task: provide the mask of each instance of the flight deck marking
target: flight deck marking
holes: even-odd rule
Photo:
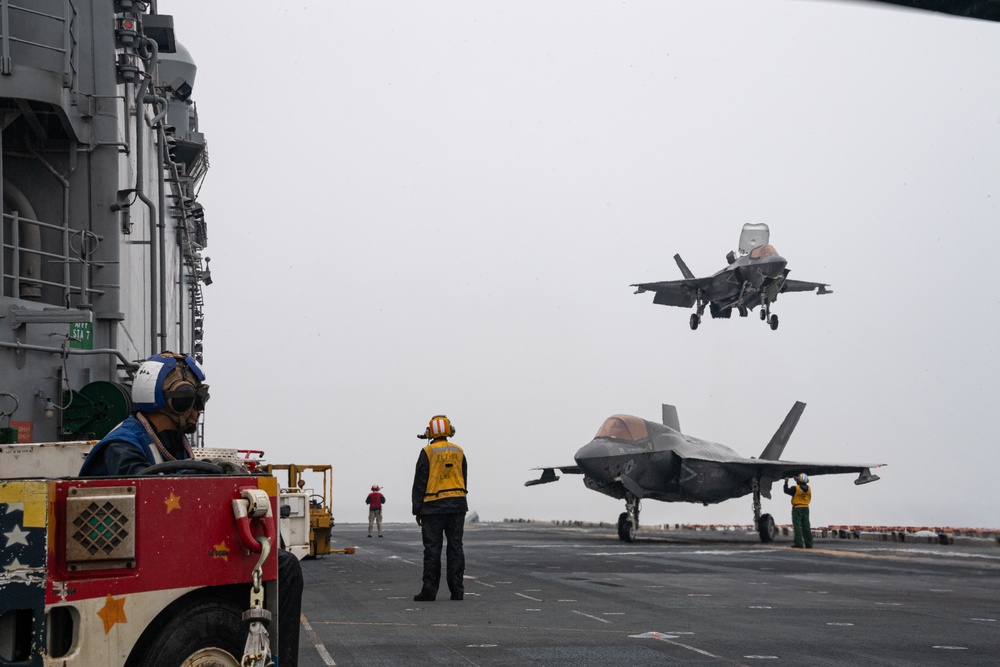
[[[530,600],[538,602],[543,602],[543,600],[523,594],[524,593],[515,592],[515,595],[517,595]]]
[[[969,620],[975,621],[996,622],[997,622],[997,619],[989,618],[972,618]]]
[[[302,625],[313,642],[318,654],[326,667],[336,667],[336,663],[330,655],[322,641],[318,637],[305,615],[301,613],[300,620]]]
[[[576,610],[571,610],[576,614],[599,621],[603,623],[611,623],[611,621],[584,613]]]
[[[650,638],[665,642],[669,644],[684,648],[708,657],[719,659],[725,659],[722,657],[686,644],[672,640],[677,638],[676,636],[657,632],[649,632],[639,635],[628,635],[632,638]]]

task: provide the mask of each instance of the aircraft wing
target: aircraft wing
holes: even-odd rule
[[[558,470],[565,474],[583,474],[582,470],[579,466],[575,465],[550,467],[544,468],[535,468],[532,470],[543,470],[539,479],[531,480],[525,482],[525,486],[530,486],[558,481],[559,476],[554,473]]]
[[[879,480],[879,475],[872,474],[871,470],[886,466],[888,464],[877,463],[855,464],[816,463],[814,462],[770,461],[759,459],[753,459],[747,462],[738,464],[742,467],[747,466],[755,471],[757,475],[774,480],[794,477],[800,473],[804,473],[810,476],[832,474],[858,473],[859,477],[855,480],[855,484],[863,484]]]
[[[780,291],[781,293],[790,292],[794,292],[815,291],[819,294],[825,294],[832,293],[832,290],[828,289],[829,285],[827,284],[818,283],[786,279],[783,284]]]
[[[636,294],[648,291],[655,292],[654,304],[683,307],[690,307],[694,305],[698,291],[707,289],[712,284],[712,278],[691,279],[635,284],[630,285],[636,288]]]

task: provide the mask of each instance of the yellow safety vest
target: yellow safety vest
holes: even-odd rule
[[[463,470],[464,453],[461,447],[444,439],[430,443],[424,447],[429,463],[429,471],[426,489],[423,502],[428,502],[451,497],[462,497],[467,495]]]
[[[792,498],[792,504],[793,508],[798,507],[808,507],[811,501],[811,486],[808,486],[806,491],[802,490],[801,486],[796,484],[795,488],[795,492]]]

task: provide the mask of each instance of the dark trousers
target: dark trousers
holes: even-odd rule
[[[296,556],[281,548],[278,555],[278,611],[279,617],[278,632],[279,652],[277,664],[281,667],[297,667],[301,610],[301,601],[303,590],[303,578],[300,564]]]
[[[447,513],[445,514],[428,514],[420,515],[424,550],[423,565],[422,594],[432,597],[436,596],[439,587],[441,571],[441,554],[444,538],[447,538],[446,565],[446,581],[452,595],[464,595],[464,577],[465,563],[463,547],[464,522],[465,518],[464,513]]]
[[[813,547],[813,537],[811,531],[808,507],[793,507],[792,512],[792,517],[794,533],[794,544],[798,546],[802,546],[809,547]]]

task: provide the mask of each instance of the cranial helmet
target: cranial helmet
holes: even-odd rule
[[[449,437],[455,435],[455,429],[448,418],[443,415],[437,415],[432,417],[427,428],[424,433],[418,436],[418,438],[425,439],[433,439]]]
[[[798,483],[803,484],[807,484],[809,480],[807,475],[804,473],[800,473],[802,474],[799,474],[797,478],[796,477]]]
[[[133,408],[138,411],[152,412],[163,411],[180,418],[181,426],[192,426],[197,420],[190,421],[184,417],[194,410],[201,411],[209,397],[208,385],[204,384],[205,376],[195,360],[191,356],[165,351],[160,354],[152,356],[140,365],[135,375],[132,388]]]
[[[371,490],[374,492],[378,492],[380,488],[377,484],[376,485],[372,485]]]

